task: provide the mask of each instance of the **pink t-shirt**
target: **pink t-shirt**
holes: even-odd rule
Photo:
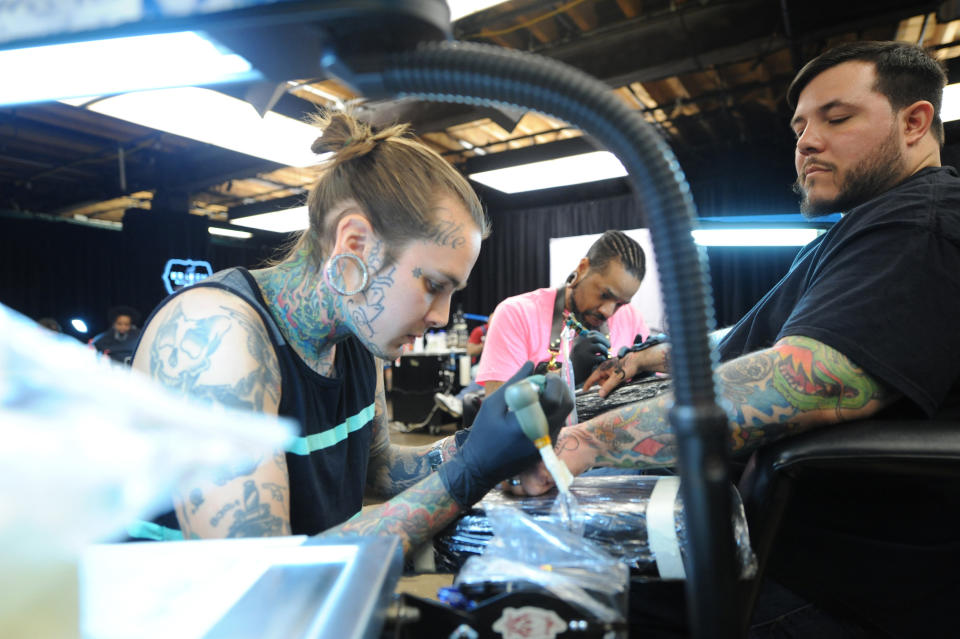
[[[543,288],[505,299],[496,308],[491,318],[475,381],[482,384],[487,381],[506,381],[528,360],[537,363],[550,358],[549,345],[557,289]],[[645,339],[650,333],[639,311],[628,303],[622,307],[607,321],[612,349],[615,353],[621,346],[631,346],[637,333]]]

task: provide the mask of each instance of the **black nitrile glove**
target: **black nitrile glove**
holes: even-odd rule
[[[534,364],[528,362],[495,393],[484,400],[470,430],[470,434],[460,447],[457,456],[438,467],[438,472],[448,492],[463,509],[469,508],[498,483],[526,469],[538,459],[538,452],[531,441],[524,434],[515,416],[508,408],[505,399],[505,391],[511,384],[531,376]],[[547,375],[539,401],[546,416],[552,439],[556,436],[573,406],[573,398],[560,376]]]
[[[571,350],[570,359],[573,367],[574,379],[577,386],[581,385],[598,365],[607,359],[610,346],[609,340],[602,334],[594,330],[588,330],[580,333]]]

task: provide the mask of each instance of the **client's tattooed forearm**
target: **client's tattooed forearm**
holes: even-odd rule
[[[734,360],[720,367],[718,371],[723,398],[727,401],[731,419],[733,451],[749,450],[793,432],[824,423],[834,423],[867,416],[876,412],[896,398],[894,394],[841,353],[819,341],[800,336],[781,339],[774,348]]]
[[[667,412],[672,401],[670,395],[663,395],[652,399],[628,405],[598,416],[579,426],[563,430],[557,444],[558,454],[564,450],[577,454],[585,453],[584,447],[593,449],[597,465],[629,467],[646,466],[668,466],[676,463],[676,444],[667,419]]]
[[[803,337],[791,337],[780,340],[774,347],[746,355],[719,366],[720,400],[728,413],[732,451],[745,452],[794,432],[823,424],[865,417],[879,410],[897,397],[841,353],[816,340]],[[665,466],[676,464],[676,441],[666,420],[672,397],[664,395],[605,413],[571,429],[566,429],[558,442],[558,450],[585,452],[579,447],[588,446],[595,451],[597,463],[607,465]]]

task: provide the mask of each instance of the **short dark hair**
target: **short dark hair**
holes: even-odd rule
[[[926,100],[934,106],[934,117],[930,127],[935,139],[942,146],[944,142],[944,130],[940,114],[943,90],[947,79],[944,66],[922,47],[908,43],[887,41],[861,41],[842,44],[829,50],[807,63],[798,73],[788,89],[787,100],[789,107],[795,108],[801,92],[814,78],[830,68],[846,62],[855,61],[872,62],[875,66],[877,80],[874,89],[887,97],[894,111],[898,111],[919,100]]]
[[[140,313],[135,309],[129,306],[123,305],[119,305],[110,308],[108,314],[109,324],[112,326],[119,316],[126,316],[130,318],[132,324],[135,326],[139,325],[141,317]]]
[[[51,317],[42,317],[37,320],[37,323],[46,328],[52,331],[57,332],[62,332],[62,328],[57,320]]]
[[[586,256],[590,263],[590,268],[599,271],[604,271],[612,259],[619,259],[626,271],[641,281],[645,274],[645,255],[643,250],[637,242],[619,230],[608,230],[590,246]]]

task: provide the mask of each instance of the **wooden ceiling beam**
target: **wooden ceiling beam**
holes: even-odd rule
[[[582,32],[587,32],[592,31],[598,27],[598,17],[594,5],[589,2],[584,2],[575,5],[566,10],[567,14]]]
[[[636,18],[642,11],[642,4],[641,0],[616,0],[618,6],[625,17],[630,18]]]
[[[521,23],[529,23],[526,29],[536,40],[543,44],[555,41],[559,38],[560,32],[557,23],[553,20],[546,20],[534,21],[530,19],[535,16],[519,16]]]

